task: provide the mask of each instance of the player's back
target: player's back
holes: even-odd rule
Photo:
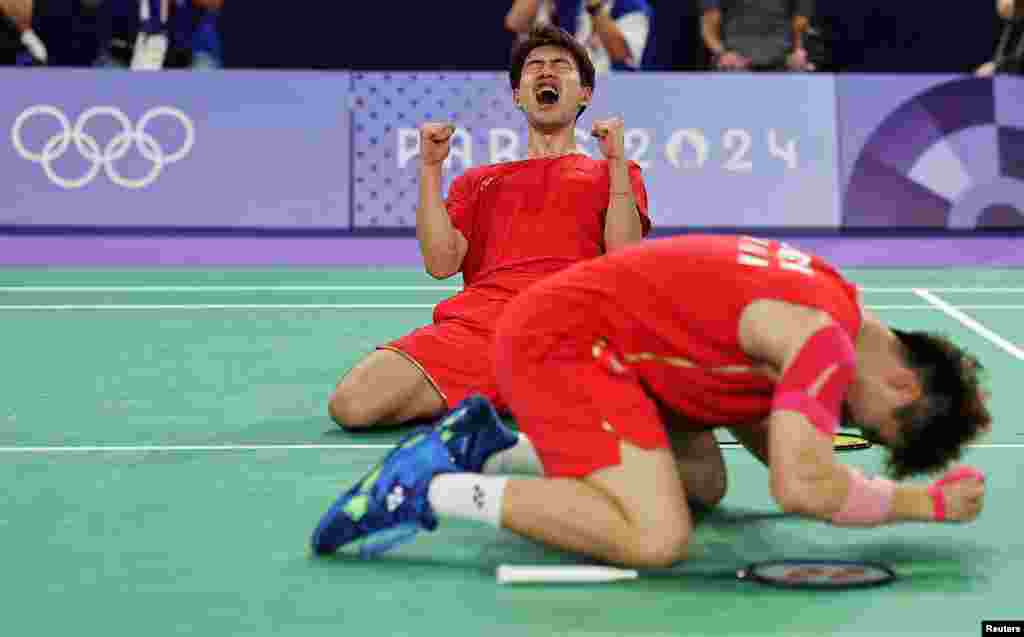
[[[739,323],[743,310],[755,300],[772,299],[815,308],[829,314],[855,341],[861,319],[858,290],[827,262],[781,243],[748,237],[693,235],[644,242],[574,267],[535,286],[536,292],[587,299],[594,316],[622,361],[638,372],[658,395],[693,418],[725,424],[743,422],[767,413],[774,382],[757,369],[758,363],[745,354],[739,344]]]
[[[744,236],[691,235],[650,242],[630,248],[608,258],[608,266],[624,273],[635,282],[625,290],[627,298],[641,295],[653,295],[673,308],[684,324],[702,328],[703,333],[715,334],[721,345],[736,343],[740,313],[756,299],[773,299],[821,309],[854,333],[860,328],[859,293],[855,285],[847,281],[837,269],[822,259],[781,242]]]

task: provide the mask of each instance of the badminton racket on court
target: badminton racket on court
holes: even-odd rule
[[[855,434],[840,433],[834,435],[834,450],[843,452],[868,449],[872,447],[872,443],[863,437]],[[738,446],[742,443],[732,440],[724,440],[721,444],[728,446]]]
[[[872,447],[872,443],[863,437],[858,435],[841,433],[834,436],[834,449],[837,451],[850,451],[867,449]]]
[[[881,563],[834,560],[781,560],[754,563],[735,571],[707,574],[688,573],[670,570],[642,570],[600,566],[579,565],[559,566],[500,565],[496,571],[497,582],[502,585],[529,584],[585,584],[608,583],[638,579],[661,578],[678,578],[692,576],[748,582],[790,589],[838,590],[878,586],[892,582],[897,574],[889,567]]]

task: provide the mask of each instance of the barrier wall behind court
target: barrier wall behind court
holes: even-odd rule
[[[8,134],[0,146],[0,163],[6,187],[0,190],[0,225],[6,234],[63,233],[174,235],[187,233],[334,236],[363,233],[410,235],[415,221],[417,127],[423,120],[448,120],[458,125],[445,181],[476,165],[524,158],[526,122],[513,104],[506,74],[258,72],[132,74],[86,70],[1,70],[0,85],[17,88],[0,94],[0,121]],[[593,102],[578,122],[577,137],[585,154],[601,156],[588,131],[594,119],[615,115],[625,119],[627,155],[642,166],[657,227],[816,230],[913,228],[938,233],[978,228],[1024,228],[1024,80],[1016,78],[979,79],[965,76],[868,76],[684,74],[638,74],[600,78]]]

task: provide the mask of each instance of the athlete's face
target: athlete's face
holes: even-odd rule
[[[514,91],[514,97],[519,107],[524,111],[531,126],[544,130],[558,129],[574,124],[580,106],[589,101],[592,89],[583,86],[578,68],[569,50],[555,46],[542,46],[532,50],[525,60],[518,90]]]
[[[900,444],[902,423],[896,416],[897,410],[912,403],[921,395],[921,388],[916,376],[911,370],[903,368],[886,376],[859,377],[851,386],[844,405],[844,420],[852,423],[861,429],[865,438],[873,442],[890,447]]]

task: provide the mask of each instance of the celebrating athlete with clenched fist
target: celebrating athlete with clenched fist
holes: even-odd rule
[[[624,158],[623,123],[619,118],[603,118],[593,123],[592,134],[598,139],[603,159],[591,159],[578,149],[574,132],[578,118],[588,106],[595,90],[595,71],[586,51],[569,33],[549,25],[536,30],[514,50],[510,72],[511,98],[529,124],[525,159],[473,168],[454,179],[445,199],[441,182],[456,127],[449,122],[427,122],[420,126],[419,189],[416,230],[426,271],[440,280],[461,272],[465,289],[436,306],[432,323],[379,347],[345,375],[329,399],[329,413],[338,424],[350,430],[435,417],[474,392],[489,397],[503,410],[504,404],[496,388],[491,351],[495,325],[507,302],[533,283],[572,264],[608,253],[641,239],[650,229],[646,194],[639,166]]]

